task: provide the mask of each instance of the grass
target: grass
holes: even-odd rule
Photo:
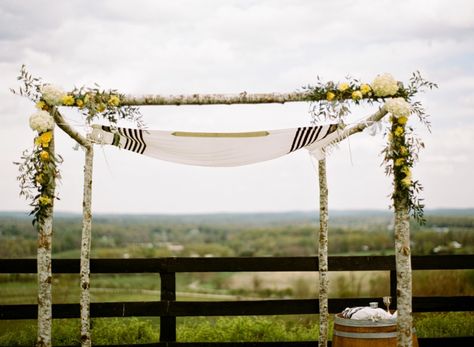
[[[447,312],[445,313],[422,313],[414,314],[414,325],[417,331],[417,336],[421,338],[426,337],[444,337],[467,336],[474,336],[474,314],[470,312]]]
[[[116,318],[112,319],[93,319],[92,338],[95,344],[125,344],[155,342],[159,340],[159,332],[151,321],[135,318],[125,318],[119,319]],[[8,324],[9,330],[0,336],[0,346],[34,346],[36,335],[36,321],[23,322],[23,326],[17,323]],[[64,318],[57,320],[53,320],[52,338],[52,342],[54,346],[68,345],[80,345],[80,322],[76,319],[65,320]]]
[[[305,341],[318,339],[318,315],[310,316],[236,317],[208,318],[201,317],[189,318],[177,318],[177,341],[184,342],[202,342],[275,341]],[[159,341],[159,319],[129,318],[101,318],[92,320],[92,337],[94,344],[113,344],[151,343]],[[441,337],[474,336],[474,314],[460,312],[458,313],[431,313],[415,314],[414,325],[417,330],[417,337]],[[36,331],[36,321],[3,321],[0,330],[0,346],[34,346]],[[80,345],[79,332],[79,319],[59,319],[53,321],[53,344],[58,346],[65,345]],[[332,321],[330,327],[330,336],[332,336]]]

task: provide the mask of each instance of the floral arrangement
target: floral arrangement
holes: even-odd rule
[[[20,194],[32,200],[33,211],[30,213],[34,215],[33,224],[42,220],[45,216],[48,209],[52,208],[55,197],[55,180],[59,175],[57,164],[61,162],[61,158],[54,155],[54,150],[53,131],[55,123],[53,117],[47,112],[42,109],[31,115],[29,122],[32,129],[38,133],[34,140],[34,147],[32,151],[25,151],[22,156],[23,162],[18,164],[20,173],[19,179],[21,190]]]
[[[66,92],[62,89],[51,84],[47,84],[29,74],[23,64],[18,78],[24,85],[17,90],[11,89],[12,93],[27,97],[36,103],[37,111],[30,116],[29,122],[30,126],[36,133],[33,149],[24,151],[20,162],[16,163],[19,167],[20,174],[17,178],[20,183],[20,194],[31,201],[33,220],[33,224],[41,222],[47,214],[48,209],[52,208],[54,200],[58,198],[55,192],[55,180],[60,177],[58,165],[62,162],[62,158],[54,153],[54,131],[55,121],[53,115],[56,107],[63,106],[76,106],[85,118],[85,123],[90,124],[95,118],[101,118],[108,121],[111,126],[115,126],[120,118],[134,121],[139,127],[143,126],[139,109],[135,107],[121,105],[121,100],[124,96],[113,90],[104,91],[97,86],[93,88],[75,88],[70,92]]]
[[[390,125],[386,131],[388,142],[382,152],[384,156],[383,162],[385,166],[387,175],[393,175],[395,188],[391,197],[394,202],[398,197],[407,198],[409,211],[414,218],[422,225],[425,221],[423,215],[424,206],[419,195],[423,188],[419,181],[413,180],[411,171],[418,158],[419,149],[424,148],[424,144],[415,134],[412,126],[407,124],[411,114],[417,115],[419,121],[430,129],[430,124],[424,109],[419,101],[413,100],[417,93],[427,88],[432,89],[437,87],[437,85],[422,78],[418,71],[411,76],[407,89],[391,75],[387,73],[377,76],[372,83],[362,83],[358,80],[348,77],[346,82],[338,83],[330,82],[324,83],[318,78],[318,83],[314,86],[309,85],[302,88],[307,92],[308,100],[312,102],[310,111],[314,122],[322,120],[341,120],[350,113],[349,104],[352,102],[358,104],[363,101],[370,103],[378,102],[384,103],[383,107],[391,114]]]

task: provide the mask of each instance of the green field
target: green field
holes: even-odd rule
[[[297,317],[293,316],[274,316],[270,317],[255,317],[197,318],[179,318],[177,322],[177,341],[183,342],[266,341],[295,341],[316,340],[318,336],[318,316]],[[121,318],[102,318],[92,320],[92,339],[95,344],[105,344],[150,343],[159,341],[159,319]],[[474,315],[467,313],[432,313],[430,314],[415,314],[414,325],[417,330],[417,337],[439,337],[474,336]],[[36,330],[36,321],[4,321],[0,327],[0,346],[34,346]],[[79,321],[75,319],[63,320],[53,320],[53,344],[58,346],[63,345],[80,345],[79,332]],[[332,321],[330,327],[330,336],[332,336]]]

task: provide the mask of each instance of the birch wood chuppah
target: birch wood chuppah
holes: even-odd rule
[[[405,139],[405,124],[410,111],[407,101],[418,91],[418,87],[433,86],[420,78],[412,81],[411,88],[405,89],[389,76],[383,75],[370,86],[366,84],[359,85],[353,81],[337,85],[330,83],[301,92],[258,94],[201,94],[170,96],[154,95],[136,97],[120,95],[114,91],[102,92],[96,89],[81,89],[68,93],[62,93],[27,76],[24,79],[26,92],[20,89],[20,94],[25,94],[35,101],[43,117],[47,113],[54,119],[54,123],[85,149],[83,205],[83,219],[80,268],[81,288],[80,304],[81,312],[81,346],[91,346],[90,325],[90,272],[92,177],[94,139],[91,135],[82,135],[66,122],[57,106],[66,106],[87,109],[87,121],[91,121],[99,114],[116,125],[118,115],[123,116],[138,111],[130,107],[149,105],[194,105],[249,104],[298,102],[320,103],[318,114],[333,116],[338,112],[335,118],[340,121],[345,112],[349,101],[385,101],[385,97],[399,97],[388,101],[378,111],[356,124],[341,127],[331,135],[330,145],[336,143],[367,128],[391,112],[391,135],[398,139],[391,139],[386,151],[386,160],[393,161],[388,171],[394,174],[394,185],[393,204],[395,212],[395,246],[397,266],[398,346],[411,346],[412,340],[410,239],[408,217],[413,205],[407,187],[411,187],[411,174],[404,162],[414,165],[406,151],[410,148]],[[38,346],[51,346],[51,258],[52,220],[57,172],[55,168],[51,178],[44,183],[44,177],[35,185],[41,193],[34,212],[39,231],[38,257]],[[320,287],[319,291],[320,329],[319,346],[327,346],[328,334],[328,195],[325,158],[319,157],[318,162],[320,201],[319,264]],[[37,152],[43,163],[55,156],[53,126],[42,126],[40,122],[32,123],[32,118],[42,118],[34,114],[30,120],[32,128],[38,131]],[[413,106],[412,111],[422,118],[423,110]],[[36,89],[36,93],[28,93],[28,88]],[[34,171],[33,176],[37,179],[38,175]]]

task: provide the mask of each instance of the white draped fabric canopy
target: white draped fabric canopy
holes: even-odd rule
[[[323,149],[338,137],[339,129],[337,123],[287,129],[236,133],[192,132],[151,130],[134,129],[118,127],[113,129],[107,126],[94,125],[90,138],[94,143],[114,145],[127,150],[159,159],[189,165],[223,167],[237,166],[251,164],[276,158],[303,148],[308,149],[316,158],[321,159],[324,155]]]

